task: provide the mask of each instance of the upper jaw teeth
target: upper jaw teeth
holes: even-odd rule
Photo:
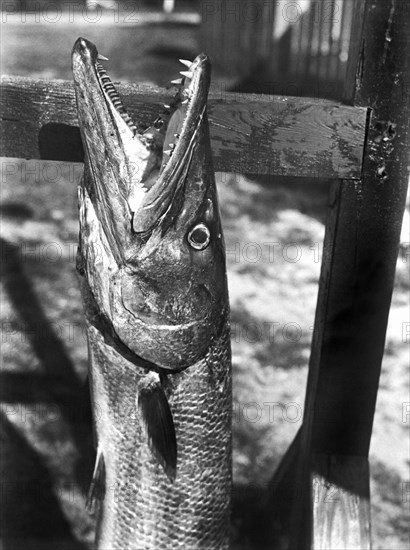
[[[179,59],[180,62],[187,67],[190,68],[192,64],[192,61],[187,60],[183,59]]]
[[[172,153],[175,148],[175,144],[174,143],[170,143],[168,144],[169,148],[169,149],[164,151],[164,153],[168,155],[169,156],[171,156]]]
[[[117,110],[121,117],[126,123],[134,135],[136,133],[137,129],[131,118],[128,114],[124,107],[116,89],[106,71],[101,63],[98,60],[95,65],[99,81],[105,93],[111,101]],[[98,53],[97,59],[108,59]]]
[[[120,115],[134,134],[138,131],[131,118],[126,111],[118,94],[115,87],[112,82],[100,61],[108,60],[108,58],[98,53],[96,64],[97,74],[104,91],[118,111]],[[180,92],[184,99],[180,100],[182,105],[186,105],[192,94],[191,81],[188,86],[183,88]],[[194,73],[192,70],[188,70],[180,72],[183,77],[192,81]],[[192,62],[184,59],[180,59],[180,62],[189,69],[192,67]],[[181,85],[185,79],[179,78],[171,81],[172,84]],[[164,104],[164,108],[168,111],[173,107],[168,104]]]
[[[168,157],[162,160],[162,169],[172,155],[176,147],[176,143],[161,143],[157,140],[163,140],[166,134],[162,135],[168,126],[168,119],[179,105],[187,105],[193,93],[193,85],[194,70],[192,70],[193,63],[187,60],[179,60],[189,69],[181,72],[182,78],[174,79],[172,83],[181,87],[174,100],[164,106],[165,111],[155,120],[151,128],[140,134],[124,107],[115,87],[101,63],[107,57],[99,55],[95,64],[98,78],[105,94],[115,108],[114,114],[121,126],[120,118],[124,121],[128,127],[133,132],[128,135],[128,131],[122,131],[124,148],[130,158],[140,158],[140,171],[135,176],[134,181],[130,188],[130,194],[128,200],[131,212],[136,212],[143,202],[146,194],[158,176],[158,170],[154,167],[150,168],[153,158],[155,147],[150,146],[152,139],[161,147],[162,153]],[[172,142],[180,137],[180,130],[176,127],[166,138],[166,142],[172,134]],[[186,109],[183,115],[186,116]]]
[[[178,59],[184,66],[188,68],[188,70],[179,71],[184,78],[179,78],[171,81],[172,84],[180,86],[180,85],[184,84],[184,85],[180,92],[184,97],[189,99],[192,94],[192,82],[194,75],[194,71],[192,68],[194,62],[184,59]],[[187,100],[186,99],[182,101],[182,104],[186,104]],[[190,82],[183,82],[187,80]]]

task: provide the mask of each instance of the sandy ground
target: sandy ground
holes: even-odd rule
[[[1,533],[4,550],[89,549],[93,534],[93,523],[84,510],[84,498],[93,465],[92,438],[85,383],[87,362],[81,303],[74,267],[78,233],[76,195],[76,185],[83,166],[7,159],[2,164],[2,272],[1,309],[2,371],[1,375],[2,423],[1,454],[2,490]],[[257,513],[267,484],[285,451],[300,426],[315,307],[327,201],[326,184],[287,180],[260,182],[229,174],[217,175],[226,241],[233,330],[232,339],[234,379],[234,453],[235,507],[233,523],[236,548],[243,550],[256,547],[250,521]],[[193,25],[94,25],[77,19],[73,24],[22,24],[17,17],[2,26],[3,73],[58,78],[71,78],[69,52],[79,34],[94,40],[111,60],[108,68],[114,80],[144,81],[164,85],[179,71],[177,57],[192,58],[198,51],[198,31]],[[405,407],[409,400],[409,347],[405,332],[409,309],[408,249],[403,246],[400,252],[376,412],[370,457],[374,548],[400,550],[409,547],[409,421]],[[410,242],[407,219],[402,243]]]

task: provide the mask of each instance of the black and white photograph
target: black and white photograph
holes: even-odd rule
[[[0,550],[408,550],[410,542],[410,0],[1,0],[0,69],[0,190],[0,342]]]

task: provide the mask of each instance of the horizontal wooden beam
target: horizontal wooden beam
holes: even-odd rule
[[[316,99],[248,94],[237,94],[214,89],[210,95],[209,114],[215,169],[221,171],[262,174],[332,178],[358,179],[361,173],[367,113],[367,109],[347,106],[335,102]],[[3,77],[1,87],[1,155],[6,157],[39,158],[51,160],[82,161],[82,150],[77,120],[73,86],[71,82],[58,80],[47,81],[16,77]],[[140,85],[118,84],[118,90],[125,105],[133,119],[148,125],[155,118],[162,103],[168,101],[176,91]]]

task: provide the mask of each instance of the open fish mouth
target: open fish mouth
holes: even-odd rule
[[[131,118],[103,64],[104,59],[91,42],[79,37],[74,46],[72,58],[78,117],[85,154],[84,174],[79,190],[80,239],[78,267],[95,301],[95,311],[107,321],[106,328],[134,354],[164,369],[179,370],[204,357],[228,311],[226,295],[225,255],[206,110],[210,79],[210,63],[206,54],[201,54],[192,62],[184,60],[180,78],[172,82],[177,88],[174,96],[150,125],[143,128],[137,113]]]
[[[94,151],[87,151],[91,162],[95,157],[95,166],[101,166],[101,151],[117,176],[117,191],[123,212],[129,220],[131,233],[145,233],[153,229],[168,210],[184,179],[182,173],[186,168],[195,145],[199,127],[205,111],[210,79],[210,62],[205,54],[198,55],[194,61],[180,60],[185,70],[181,71],[181,77],[171,82],[178,87],[175,96],[162,110],[149,127],[141,129],[141,123],[131,118],[103,64],[105,58],[99,54],[94,44],[80,37],[73,47],[73,63],[74,81],[85,99],[84,104],[88,110],[89,124],[83,126],[88,139],[84,140]],[[99,198],[106,204],[112,199],[103,192]]]

